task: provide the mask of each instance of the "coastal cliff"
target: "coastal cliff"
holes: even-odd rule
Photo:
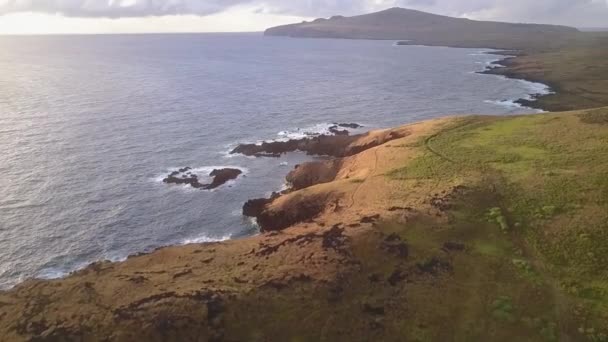
[[[258,236],[226,242],[163,248],[151,254],[134,256],[121,263],[99,262],[64,279],[50,281],[30,280],[0,295],[0,340],[239,341],[498,340],[554,341],[559,339],[601,341],[608,329],[607,291],[605,283],[608,242],[605,233],[608,212],[606,175],[607,170],[608,108],[595,110],[510,117],[469,116],[437,119],[364,135],[358,144],[370,147],[335,160],[301,165],[288,176],[297,187],[262,204],[268,215],[292,218],[288,225],[271,228]],[[325,177],[309,177],[320,169],[324,170]]]

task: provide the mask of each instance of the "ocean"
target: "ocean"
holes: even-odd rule
[[[131,254],[151,251],[161,246],[242,238],[257,233],[255,223],[241,216],[242,204],[249,199],[266,196],[284,186],[284,175],[297,164],[314,158],[296,152],[280,158],[258,159],[228,154],[237,143],[300,137],[308,133],[324,133],[333,122],[360,123],[367,129],[388,127],[446,115],[477,113],[504,115],[535,112],[512,101],[549,91],[544,85],[479,73],[501,57],[485,54],[491,50],[396,45],[391,41],[270,38],[257,34],[128,35],[0,37],[0,264],[0,288],[8,288],[28,278],[57,278],[97,260],[122,260]],[[188,166],[201,175],[217,167],[234,166],[245,171],[242,177],[210,192],[184,186],[163,184],[162,178],[177,168]]]

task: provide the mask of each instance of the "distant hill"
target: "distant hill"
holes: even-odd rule
[[[585,32],[608,32],[608,27],[582,27],[578,30]]]
[[[265,34],[271,36],[281,36],[319,38],[376,39],[399,40],[409,40],[416,44],[473,47],[517,48],[528,47],[535,42],[554,43],[580,33],[576,28],[553,25],[506,23],[502,22],[478,21],[438,15],[402,8],[392,8],[380,12],[350,17],[336,16],[326,19],[317,19],[313,21],[275,27],[266,30]]]

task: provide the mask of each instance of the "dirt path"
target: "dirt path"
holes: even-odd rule
[[[372,177],[375,173],[377,169],[378,165],[378,151],[379,147],[374,148],[374,158],[375,156],[373,168],[370,173],[365,179],[362,183],[358,184],[357,186],[351,195],[351,204],[347,207],[350,209],[354,206],[355,202],[355,198],[357,194],[363,185],[364,185],[367,178]]]

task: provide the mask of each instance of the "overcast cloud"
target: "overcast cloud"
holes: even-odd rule
[[[33,12],[63,15],[69,17],[129,18],[138,17],[176,15],[193,15],[206,16],[221,13],[236,5],[246,5],[256,12],[268,14],[278,14],[303,17],[325,17],[337,14],[354,15],[396,6],[418,9],[446,15],[466,17],[475,19],[564,24],[576,26],[608,26],[608,0],[0,0],[0,15],[23,12]]]

